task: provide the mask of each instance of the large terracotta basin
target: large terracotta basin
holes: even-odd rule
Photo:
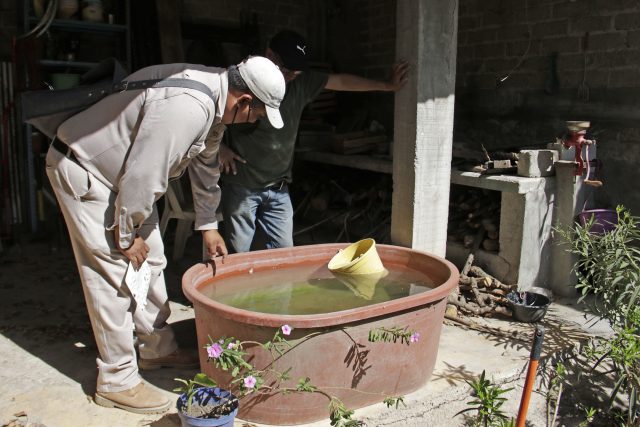
[[[224,387],[230,381],[229,375],[208,362],[204,348],[212,338],[233,336],[243,341],[266,342],[272,338],[277,328],[287,324],[294,328],[289,340],[294,344],[301,343],[276,360],[276,368],[281,371],[290,368],[291,386],[295,387],[299,378],[309,377],[313,384],[340,398],[348,408],[355,409],[382,401],[383,396],[403,395],[416,390],[428,382],[436,360],[447,297],[457,285],[459,274],[455,266],[443,259],[426,253],[396,246],[377,245],[378,254],[386,267],[417,270],[426,274],[435,284],[434,288],[418,294],[354,309],[314,315],[277,315],[247,311],[219,303],[205,296],[199,289],[222,282],[232,276],[254,274],[276,269],[287,269],[302,265],[314,265],[321,271],[334,254],[347,244],[323,244],[230,255],[224,264],[218,262],[214,265],[196,264],[183,275],[183,292],[194,305],[201,369]],[[251,422],[280,425],[296,425],[328,418],[328,398],[318,393],[291,393],[268,395],[249,395],[241,400],[239,418]],[[369,331],[375,327],[406,327],[419,333],[421,340],[410,345],[367,341]],[[255,367],[264,367],[273,359],[259,345],[245,347]],[[302,342],[301,338],[313,332],[323,332]]]

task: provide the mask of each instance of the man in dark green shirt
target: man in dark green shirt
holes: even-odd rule
[[[307,69],[308,45],[302,36],[292,31],[285,30],[278,33],[271,39],[265,55],[280,67],[287,83],[286,94],[280,106],[284,127],[280,129],[273,128],[266,119],[251,125],[230,126],[227,130],[227,145],[221,144],[219,154],[220,167],[223,174],[221,178],[222,196],[221,204],[223,216],[225,239],[231,252],[249,252],[257,225],[263,229],[267,238],[266,248],[293,247],[293,210],[287,186],[291,181],[295,142],[303,109],[324,89],[340,91],[397,91],[406,83],[409,65],[405,62],[394,64],[389,81],[376,81],[348,74],[328,74]]]

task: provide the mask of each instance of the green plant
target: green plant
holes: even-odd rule
[[[610,362],[613,366],[615,384],[609,398],[608,409],[611,413],[615,399],[622,393],[628,395],[626,424],[631,426],[639,421],[637,396],[640,392],[640,310],[638,303],[640,292],[640,218],[632,216],[623,206],[617,206],[618,222],[611,231],[600,234],[591,233],[593,218],[583,226],[578,224],[568,230],[558,230],[570,246],[570,251],[579,257],[574,267],[578,280],[576,287],[581,293],[580,301],[586,301],[586,296],[592,294],[595,300],[590,306],[597,315],[609,322],[614,332],[613,338],[592,345],[585,354],[593,361],[592,372],[604,361]]]
[[[187,404],[185,412],[190,416],[202,418],[216,418],[231,413],[237,405],[237,399],[224,399],[216,404],[194,407],[193,402],[195,395],[200,388],[212,388],[217,387],[216,382],[205,374],[201,373],[197,373],[193,379],[186,380],[177,378],[175,380],[183,384],[172,391],[186,395],[186,402]]]
[[[578,427],[588,427],[594,420],[597,413],[597,409],[592,407],[587,407],[589,408],[584,408],[585,416],[585,420],[580,423]]]
[[[241,341],[233,337],[225,337],[215,340],[209,337],[209,342],[205,347],[209,362],[213,363],[215,367],[231,374],[230,391],[240,399],[251,394],[294,393],[318,393],[327,397],[330,423],[336,427],[354,427],[364,425],[361,421],[353,418],[354,412],[348,409],[339,398],[312,384],[311,379],[307,377],[299,378],[295,384],[289,374],[292,368],[280,372],[276,367],[276,360],[287,351],[320,333],[313,333],[303,337],[293,344],[286,339],[293,329],[289,325],[284,325],[275,331],[274,335],[269,341],[262,343],[254,341]],[[369,342],[399,342],[407,345],[419,341],[419,333],[406,328],[394,327],[392,328],[378,328],[370,331],[368,337]],[[186,393],[189,407],[197,389],[201,387],[216,387],[215,381],[203,373],[199,373],[191,380],[175,379],[184,385],[174,391]],[[258,345],[271,356],[271,362],[263,367],[254,366],[250,361],[249,355],[245,350],[245,345]],[[404,401],[402,396],[387,396],[374,392],[351,389],[356,392],[379,395],[387,407],[397,409]]]
[[[481,375],[477,380],[465,382],[472,388],[475,399],[466,404],[474,407],[460,411],[457,415],[469,411],[477,410],[477,414],[475,420],[475,426],[509,426],[513,425],[513,421],[511,420],[502,412],[501,407],[507,399],[501,396],[514,388],[503,389],[493,384],[486,378],[484,369]]]
[[[584,226],[577,224],[570,228],[556,230],[570,246],[570,251],[579,257],[574,267],[578,280],[576,287],[581,293],[580,301],[584,301],[585,297],[591,294],[595,295],[595,301],[591,306],[595,313],[609,321],[611,325],[621,325],[625,324],[631,310],[636,306],[640,289],[640,227],[639,229],[640,218],[632,216],[623,206],[617,206],[618,222],[613,230],[600,235],[590,231],[595,221],[592,217]]]
[[[562,396],[567,371],[561,360],[554,367],[547,394],[547,426],[555,426],[555,424]],[[551,409],[553,403],[553,416]]]
[[[638,395],[640,391],[640,308],[636,308],[628,318],[628,325],[622,326],[614,326],[614,338],[599,343],[593,347],[590,353],[591,359],[596,361],[591,370],[595,369],[606,359],[613,364],[616,375],[616,381],[610,396],[607,407],[611,409],[617,396],[623,391],[628,396],[627,403],[627,425],[633,425],[640,420],[638,413],[639,408],[638,401]]]

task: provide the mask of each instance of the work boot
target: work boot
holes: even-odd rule
[[[192,350],[178,349],[176,351],[168,355],[158,358],[150,359],[138,358],[138,367],[143,370],[153,370],[163,368],[171,368],[192,369],[199,368],[199,358],[197,352]]]
[[[172,402],[165,393],[146,382],[144,380],[133,388],[117,392],[96,392],[94,399],[95,403],[101,406],[109,408],[119,408],[131,412],[141,414],[147,414],[164,413],[172,406]]]

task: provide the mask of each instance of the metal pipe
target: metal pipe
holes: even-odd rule
[[[527,374],[519,409],[516,425],[518,427],[525,427],[525,422],[531,395],[535,380],[536,373],[541,352],[545,329],[543,325],[536,325],[534,337]]]

